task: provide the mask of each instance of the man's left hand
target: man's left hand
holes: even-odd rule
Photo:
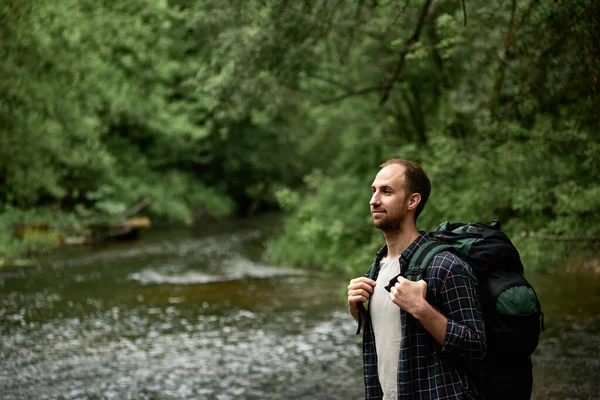
[[[425,299],[427,290],[427,284],[423,279],[416,282],[410,281],[403,277],[398,277],[398,281],[390,291],[390,298],[397,306],[413,315],[419,311],[426,303]]]

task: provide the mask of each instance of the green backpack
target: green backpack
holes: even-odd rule
[[[530,399],[533,379],[531,355],[537,347],[541,331],[544,330],[543,314],[539,300],[534,289],[524,276],[524,268],[517,250],[505,233],[500,230],[500,222],[494,221],[488,225],[473,223],[468,224],[443,222],[435,231],[428,234],[429,241],[420,246],[401,275],[412,281],[419,281],[435,255],[443,251],[449,251],[457,255],[471,266],[478,281],[480,301],[486,332],[487,352],[481,366],[474,366],[480,373],[480,393],[484,399]],[[375,263],[366,275],[373,279],[377,273]],[[388,289],[397,282],[397,277],[390,281]]]

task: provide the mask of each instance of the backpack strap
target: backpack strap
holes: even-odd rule
[[[412,257],[407,267],[406,273],[404,274],[407,279],[415,282],[422,279],[424,273],[435,255],[450,248],[450,245],[436,241],[428,241],[420,246]]]
[[[375,261],[371,265],[368,271],[363,276],[373,280],[376,280],[378,275],[380,266],[380,262],[387,253],[387,245],[383,245],[377,252]],[[365,318],[366,310],[364,304],[360,303],[358,306],[359,315],[358,313],[358,327],[356,332],[357,336],[360,332]]]
[[[453,248],[449,245],[438,241],[432,241],[430,240],[420,246],[413,255],[405,271],[403,271],[398,275],[391,279],[385,288],[389,293],[392,287],[398,282],[398,278],[402,276],[411,281],[415,282],[422,279],[425,271],[433,258],[436,255],[441,252]]]

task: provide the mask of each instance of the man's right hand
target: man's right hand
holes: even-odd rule
[[[363,303],[369,300],[370,297],[373,292],[375,284],[377,283],[373,280],[365,277],[360,277],[351,280],[348,286],[348,308],[351,315],[356,319],[358,319],[358,303]]]

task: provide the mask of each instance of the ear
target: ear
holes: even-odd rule
[[[408,201],[408,210],[411,211],[415,211],[417,207],[421,200],[421,195],[418,193],[414,193],[410,195]]]

